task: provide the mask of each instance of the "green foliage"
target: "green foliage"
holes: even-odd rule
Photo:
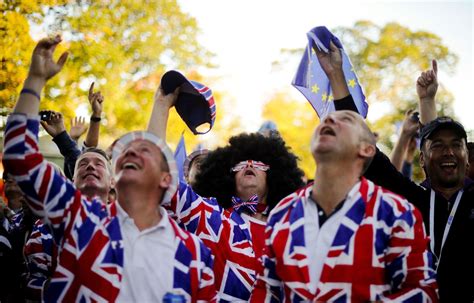
[[[168,69],[179,69],[189,76],[197,66],[204,66],[212,55],[197,43],[198,28],[195,19],[182,11],[176,0],[149,1],[145,6],[142,2],[133,0],[85,1],[51,1],[9,1],[1,6],[2,10],[0,26],[1,43],[0,103],[2,108],[12,108],[26,76],[29,59],[34,43],[30,35],[28,22],[44,29],[49,36],[61,33],[65,40],[55,52],[58,57],[64,51],[69,51],[69,59],[61,73],[50,81],[44,91],[41,108],[61,111],[66,118],[73,118],[76,110],[80,105],[88,109],[87,92],[90,83],[94,81],[105,98],[103,124],[101,137],[108,142],[127,131],[146,128],[153,102],[153,95],[159,84],[162,74]],[[171,140],[177,139],[186,126],[176,114],[172,113],[169,130]]]
[[[457,56],[450,51],[439,36],[425,31],[413,31],[408,28],[397,23],[390,23],[380,26],[368,21],[358,21],[351,27],[340,27],[333,30],[334,34],[340,38],[353,64],[366,95],[369,105],[379,102],[383,102],[390,105],[391,112],[370,124],[371,129],[379,133],[381,142],[389,148],[393,147],[396,122],[403,121],[405,112],[409,109],[417,109],[416,80],[421,72],[431,68],[431,60],[436,58],[440,70],[449,74],[454,72],[458,60]],[[443,87],[441,78],[441,83],[436,97],[438,114],[454,116],[452,104],[453,100],[452,94]],[[313,125],[314,118],[303,120],[304,116],[293,117],[290,111],[295,109],[287,108],[285,112],[288,117],[280,117],[276,115],[274,120],[278,124],[297,125]],[[303,166],[308,175],[308,168],[313,160],[305,152],[309,147],[309,139],[307,139],[305,147],[292,146],[302,159]],[[295,50],[281,50],[284,56],[301,56],[303,49]],[[422,178],[422,172],[416,165],[414,172],[418,178]],[[279,102],[272,100],[266,107],[272,107]],[[294,131],[304,133],[307,131],[304,127]],[[288,139],[289,143],[294,139]]]

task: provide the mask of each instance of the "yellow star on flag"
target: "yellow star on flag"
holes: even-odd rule
[[[334,100],[332,93],[330,96],[329,94],[328,101],[329,102],[333,101],[333,98]]]
[[[322,95],[322,101],[327,101],[327,97],[328,97],[325,91]]]
[[[355,79],[350,79],[348,83],[348,87],[349,85],[352,89],[353,88],[357,85]]]
[[[311,88],[312,93],[313,93],[317,94],[320,88],[316,85],[318,84],[314,84]]]

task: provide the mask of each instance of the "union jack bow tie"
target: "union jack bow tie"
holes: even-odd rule
[[[238,197],[233,196],[232,198],[231,198],[233,206],[232,204],[233,209],[239,213],[243,212],[247,212],[251,214],[255,214],[257,211],[258,200],[258,196],[257,195],[253,195],[246,201],[244,201]]]

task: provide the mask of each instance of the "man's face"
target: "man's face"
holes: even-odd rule
[[[324,157],[355,158],[358,156],[358,151],[363,132],[362,123],[364,123],[361,117],[355,112],[343,110],[330,113],[327,117],[323,119],[316,129],[313,136],[311,144],[311,149],[313,156],[317,161],[326,158]]]
[[[80,156],[76,162],[76,166],[74,174],[74,182],[77,188],[84,194],[90,198],[97,195],[101,196],[102,195],[109,192],[111,185],[111,176],[107,161],[103,156],[95,152],[86,152]]]
[[[235,176],[236,192],[237,196],[241,197],[244,195],[241,193],[246,193],[250,191],[254,194],[258,193],[263,194],[267,192],[267,184],[266,180],[267,174],[266,172],[270,167],[259,161],[247,160],[248,161],[243,161],[234,166],[233,171],[235,172]]]
[[[198,155],[192,160],[190,168],[188,174],[187,181],[192,187],[194,184],[196,179],[196,175],[200,172],[202,162],[204,161],[205,157],[205,155]]]
[[[450,188],[462,186],[467,171],[468,163],[467,147],[463,138],[459,137],[453,130],[447,129],[442,129],[435,132],[424,144],[420,157],[421,165],[425,170],[430,181],[433,187],[439,186],[445,188]]]
[[[118,157],[115,164],[115,171],[117,186],[116,185],[118,191],[121,184],[127,184],[132,183],[137,184],[148,185],[154,188],[158,186],[164,189],[166,189],[171,181],[171,176],[163,155],[158,147],[150,141],[141,139],[138,139],[133,141],[126,146]]]

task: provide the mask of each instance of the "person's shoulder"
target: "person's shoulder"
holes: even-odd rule
[[[287,213],[291,212],[293,209],[299,205],[302,207],[302,201],[308,197],[311,190],[313,184],[312,183],[305,186],[290,194],[281,200],[271,211],[269,216],[267,225],[273,225],[280,220],[285,217]]]

